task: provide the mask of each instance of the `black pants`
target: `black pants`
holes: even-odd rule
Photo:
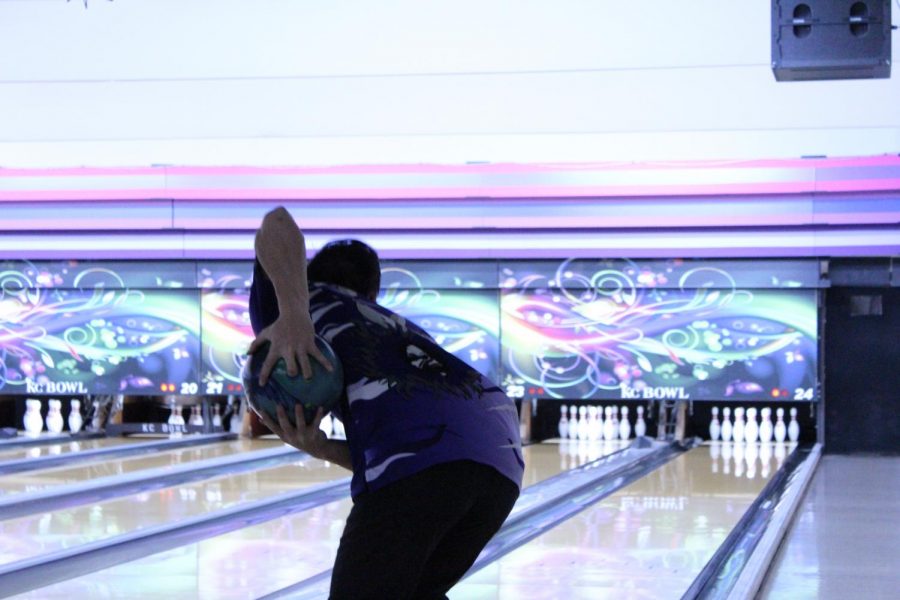
[[[333,573],[330,596],[332,600],[389,599],[440,599],[466,572],[509,514],[519,494],[517,486],[493,468],[470,461],[457,461],[435,466],[410,477],[358,497],[350,513],[341,540]]]

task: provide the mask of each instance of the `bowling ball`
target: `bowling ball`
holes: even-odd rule
[[[331,347],[323,338],[316,336],[315,341],[318,348],[335,368],[330,372],[311,356],[312,377],[306,380],[300,372],[296,377],[289,376],[284,359],[279,359],[270,374],[265,386],[259,385],[259,373],[269,351],[269,343],[263,345],[247,359],[242,370],[242,376],[245,393],[251,407],[258,413],[266,412],[276,423],[278,419],[276,409],[279,404],[284,408],[291,423],[295,425],[295,405],[302,405],[306,423],[310,424],[314,419],[319,406],[327,413],[337,405],[344,391],[343,370],[339,359]]]

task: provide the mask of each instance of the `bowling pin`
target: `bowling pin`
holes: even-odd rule
[[[204,420],[202,416],[201,407],[200,405],[192,405],[192,413],[190,419],[190,424],[196,426],[204,426]]]
[[[785,442],[786,436],[786,426],[783,419],[784,415],[784,409],[780,407],[776,409],[777,421],[774,428],[774,437],[776,442],[781,443]]]
[[[64,425],[64,421],[61,412],[61,401],[57,399],[51,399],[48,403],[49,408],[46,418],[46,425],[49,432],[57,434],[62,432]]]
[[[102,412],[102,408],[100,400],[94,400],[92,403],[92,409],[90,415],[92,417],[91,422],[91,429],[94,431],[99,431],[102,425],[102,421],[103,417]]]
[[[619,438],[623,440],[628,440],[631,436],[631,427],[630,423],[628,419],[628,412],[629,410],[627,406],[621,406],[622,417],[619,426]]]
[[[229,421],[229,432],[237,434],[240,434],[242,430],[242,425],[245,407],[245,403],[241,401],[240,396],[230,396],[231,415]]]
[[[759,429],[759,437],[761,442],[768,443],[772,441],[773,433],[773,426],[771,420],[771,409],[768,407],[764,407],[761,411],[762,420]]]
[[[26,399],[26,411],[23,419],[23,423],[26,434],[30,436],[37,436],[43,430],[44,422],[40,414],[41,406],[41,401],[37,399]]]
[[[754,443],[757,441],[759,433],[759,427],[756,419],[757,413],[756,407],[747,408],[747,419],[744,430],[744,438],[746,443]]]
[[[602,439],[603,422],[600,418],[600,407],[596,406],[590,406],[588,410],[589,424],[589,432],[588,439],[592,441],[597,441]]]
[[[615,427],[613,419],[612,407],[607,406],[605,409],[606,419],[604,423],[603,432],[603,440],[613,440],[617,434],[614,427]]]
[[[794,406],[790,410],[791,419],[788,425],[787,431],[788,439],[792,442],[797,442],[799,438],[800,433],[799,424],[796,419],[797,410]]]
[[[577,408],[574,404],[569,407],[568,439],[572,440],[577,439],[578,433],[578,427]]]
[[[81,413],[81,405],[80,401],[76,399],[72,399],[70,402],[70,410],[68,418],[68,424],[70,433],[74,434],[80,431],[84,422]]]
[[[744,443],[744,407],[737,407],[735,410],[735,418],[732,430],[733,439],[736,444]]]
[[[563,439],[567,438],[568,434],[568,430],[569,424],[567,413],[568,413],[568,405],[561,405],[561,416],[558,425],[558,433],[560,438]]]
[[[721,427],[721,437],[724,442],[728,442],[732,441],[733,435],[733,426],[730,417],[731,410],[730,407],[724,407],[723,412],[723,419]]]
[[[720,437],[721,432],[721,428],[718,417],[718,407],[713,406],[712,409],[712,418],[710,422],[709,429],[710,441],[718,441]]]
[[[215,427],[222,427],[223,424],[219,405],[218,403],[213,403],[213,410],[212,425]]]
[[[639,405],[636,410],[637,410],[637,417],[635,425],[635,435],[638,437],[642,437],[646,435],[646,424],[643,417],[644,407]]]
[[[578,423],[577,440],[587,440],[589,436],[589,425],[587,415],[588,410],[586,406],[580,406],[578,412]]]
[[[612,440],[618,439],[619,433],[619,410],[618,406],[612,406],[612,412],[613,428],[612,426],[613,433]]]

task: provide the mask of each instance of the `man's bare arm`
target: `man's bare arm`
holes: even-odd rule
[[[255,243],[256,256],[275,289],[279,312],[279,317],[273,324],[261,331],[248,350],[251,354],[268,341],[271,346],[260,373],[260,384],[265,384],[272,369],[280,358],[284,358],[289,375],[295,376],[299,369],[306,378],[311,377],[312,371],[309,361],[309,354],[331,371],[332,366],[315,345],[315,334],[309,313],[309,294],[306,276],[306,249],[303,234],[288,211],[280,206],[266,214],[256,236]]]

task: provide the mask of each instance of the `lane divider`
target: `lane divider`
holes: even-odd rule
[[[10,474],[50,468],[82,462],[101,459],[117,458],[164,451],[179,448],[237,439],[238,435],[231,433],[216,433],[212,434],[193,434],[178,438],[122,445],[113,447],[82,450],[61,455],[43,456],[25,460],[12,460],[0,461],[0,475]]]
[[[18,435],[10,438],[0,439],[0,451],[17,448],[44,445],[49,445],[100,438],[106,435],[101,432],[81,432],[76,434],[49,434],[32,437]]]
[[[84,504],[102,502],[115,498],[194,482],[227,474],[236,474],[300,460],[309,456],[287,445],[274,448],[248,452],[241,452],[234,455],[144,470],[132,473],[103,477],[73,484],[56,486],[33,492],[0,496],[0,520],[12,519],[38,513],[43,513]]]
[[[801,502],[810,484],[821,457],[821,444],[816,444],[809,456],[792,476],[788,488],[774,508],[768,525],[746,562],[739,577],[728,596],[729,600],[738,600],[746,598],[755,598],[765,579],[772,561],[788,531],[790,524],[800,507]]]
[[[15,562],[0,566],[0,598],[23,593],[178,547],[292,514],[347,497],[349,493],[350,476],[339,480],[257,501],[240,504],[230,508],[168,524],[138,530],[114,537],[53,552],[34,558]]]

